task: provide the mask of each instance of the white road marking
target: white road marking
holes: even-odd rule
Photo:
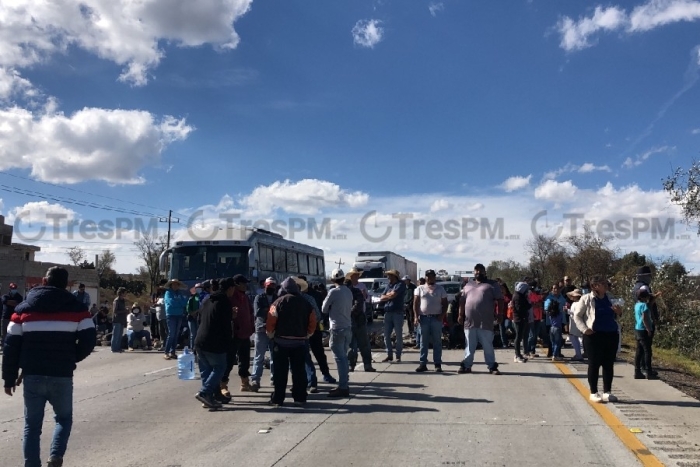
[[[174,369],[177,367],[173,366],[171,367],[169,367],[146,373],[143,375],[145,376],[154,374],[165,371]]]

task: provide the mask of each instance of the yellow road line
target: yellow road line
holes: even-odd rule
[[[566,376],[568,380],[594,409],[628,449],[636,456],[643,466],[648,467],[662,467],[665,465],[655,456],[648,449],[634,434],[630,432],[628,427],[621,422],[604,404],[591,402],[589,400],[589,388],[581,382],[569,368],[567,365],[560,363],[555,363],[555,366]]]

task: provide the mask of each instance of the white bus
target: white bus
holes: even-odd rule
[[[323,250],[318,248],[285,239],[279,234],[260,229],[248,227],[229,227],[208,235],[204,239],[190,238],[175,241],[172,247],[162,253],[159,260],[160,268],[167,279],[176,278],[191,287],[196,283],[209,279],[221,279],[243,273],[250,281],[250,292],[254,292],[259,286],[258,282],[272,276],[279,282],[290,276],[305,275],[310,283],[325,283],[325,267]]]

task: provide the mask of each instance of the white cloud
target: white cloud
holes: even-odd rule
[[[254,189],[252,193],[241,200],[241,205],[248,211],[254,213],[269,214],[278,208],[286,212],[310,215],[316,214],[324,208],[348,207],[353,208],[366,205],[369,199],[369,195],[359,191],[350,192],[331,182],[314,179],[306,179],[296,182],[287,181],[282,182],[278,181],[268,186],[260,186]]]
[[[444,4],[441,2],[432,2],[433,3],[430,3],[428,9],[429,7],[430,14],[434,17],[436,17],[438,13],[444,11]]]
[[[585,163],[576,170],[580,173],[588,173],[596,171],[602,171],[611,172],[611,171],[610,167],[606,165],[598,166],[597,166],[592,163]]]
[[[160,119],[145,111],[85,108],[69,116],[51,112],[38,115],[18,107],[0,108],[0,170],[15,168],[30,168],[33,176],[40,180],[58,183],[76,183],[86,180],[100,180],[117,184],[131,184],[144,182],[139,172],[144,166],[153,165],[159,162],[161,152],[171,143],[185,139],[193,129],[183,121],[167,116]]]
[[[38,94],[30,82],[30,81],[22,77],[17,70],[0,67],[0,104],[4,101],[8,101],[14,97],[26,98],[30,98]]]
[[[623,30],[629,34],[648,31],[661,26],[682,21],[692,22],[700,19],[700,1],[692,0],[649,0],[644,4],[636,7],[629,13],[617,6],[606,7],[597,6],[592,16],[580,18],[577,22],[569,17],[565,17],[560,20],[556,27],[561,36],[560,46],[567,51],[576,51],[592,46],[595,42],[590,38],[601,31],[610,31]]]
[[[668,146],[664,146],[662,147],[655,147],[641,154],[637,155],[634,159],[630,157],[627,157],[622,166],[626,168],[631,168],[636,167],[642,164],[647,160],[653,155],[658,154],[666,154],[672,152],[677,148]]]
[[[430,207],[430,212],[436,212],[443,211],[452,207],[451,203],[444,199],[438,199],[433,202]]]
[[[590,36],[601,30],[605,30],[609,31],[617,29],[624,23],[626,19],[624,11],[617,7],[611,7],[605,8],[598,6],[591,17],[585,17],[575,21],[569,17],[565,17],[560,20],[557,26],[558,30],[562,36],[560,46],[567,51],[572,51],[584,49],[593,45],[590,41]]]
[[[570,180],[563,182],[558,182],[554,180],[547,180],[535,189],[534,195],[536,199],[560,202],[569,200],[574,197],[578,189]]]
[[[52,204],[46,201],[41,201],[37,202],[29,202],[21,206],[11,209],[5,224],[13,224],[19,219],[24,224],[57,225],[64,226],[66,222],[76,219],[78,216],[76,212],[58,203]]]
[[[510,177],[502,183],[499,187],[500,188],[507,192],[515,191],[529,186],[532,175],[528,175],[527,177],[518,176],[514,176]]]
[[[235,48],[239,42],[239,37],[232,24],[250,9],[252,0],[202,0],[195,2],[188,0],[140,0],[64,0],[59,2],[31,0],[16,0],[0,3],[0,64],[9,67],[25,67],[41,62],[55,53],[64,53],[73,45],[125,67],[119,79],[137,85],[147,84],[149,71],[157,66],[165,54],[159,47],[159,41],[168,41],[183,47],[196,47],[209,43],[222,50]]]
[[[700,134],[700,128],[695,129],[691,130],[691,134],[696,135]]]
[[[353,40],[355,44],[361,46],[361,47],[372,48],[383,39],[384,30],[381,26],[381,20],[371,19],[369,20],[359,20],[352,29]]]

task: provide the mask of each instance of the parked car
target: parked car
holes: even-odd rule
[[[380,296],[384,294],[386,287],[382,287],[371,293],[371,300],[373,315],[376,319],[380,314],[383,315],[384,313],[384,307],[386,302],[379,301]]]
[[[452,301],[457,293],[461,290],[462,284],[461,282],[453,281],[439,281],[435,284],[441,285],[445,290],[447,294],[448,298],[448,302]]]

